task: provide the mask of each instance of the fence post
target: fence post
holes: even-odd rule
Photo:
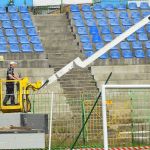
[[[52,130],[52,120],[53,114],[52,116],[53,110],[53,105],[54,97],[54,93],[52,91],[51,98],[51,107],[50,116],[49,129],[49,150],[51,150],[51,144]]]
[[[84,125],[85,119],[85,111],[84,104],[84,100],[82,98],[82,127]],[[83,129],[83,142],[85,146],[85,129]]]
[[[104,150],[108,150],[108,138],[107,123],[107,117],[106,104],[106,100],[105,89],[105,85],[103,85],[102,88],[102,108],[103,122],[103,129],[104,143]]]

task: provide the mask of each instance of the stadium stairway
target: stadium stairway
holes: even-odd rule
[[[49,61],[50,66],[54,68],[56,72],[68,63],[77,57],[80,57],[81,59],[85,59],[83,54],[81,52],[76,40],[75,40],[69,24],[69,20],[67,18],[65,14],[54,15],[38,16],[32,16],[34,22],[36,26],[43,44],[44,48],[46,49],[47,57]],[[81,92],[86,92],[91,91],[95,93],[97,90],[95,82],[93,78],[93,77],[88,69],[81,69],[75,68],[77,69],[74,69],[68,73],[63,77],[59,79],[59,81],[62,86],[65,95],[69,98],[79,98]]]

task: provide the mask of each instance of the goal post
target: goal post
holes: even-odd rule
[[[150,85],[148,84],[146,85],[102,85],[102,105],[103,127],[103,131],[104,149],[107,150],[110,148],[126,147],[139,146],[150,146],[150,92]]]

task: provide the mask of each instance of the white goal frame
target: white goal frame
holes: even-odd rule
[[[143,85],[102,85],[102,108],[103,124],[103,129],[104,145],[104,150],[108,150],[109,149],[108,146],[109,145],[108,141],[108,137],[107,122],[107,115],[106,106],[107,108],[106,103],[106,89],[128,89],[126,88],[131,89],[150,89],[150,84],[147,84]]]

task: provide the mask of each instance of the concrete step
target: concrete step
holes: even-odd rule
[[[46,58],[46,54],[44,53],[7,53],[5,54],[0,54],[0,56],[3,56],[5,60],[20,60],[23,59],[21,60],[26,59],[42,59]]]
[[[52,68],[15,68],[15,71],[20,74],[22,74],[22,76],[34,77],[38,77],[49,76],[53,74],[54,73],[54,69]],[[6,74],[6,70],[8,69],[1,68],[0,71],[0,77],[5,77]]]
[[[46,14],[48,15],[44,14],[46,15],[32,15],[32,19],[36,19],[34,21],[38,20],[42,18],[43,21],[48,20],[53,21],[51,20],[56,21],[54,20],[58,21],[56,20],[62,20],[63,21],[65,17],[66,19],[66,15],[64,14]]]
[[[58,43],[58,37],[60,42],[61,41],[65,42],[66,40],[70,40],[74,41],[75,40],[74,37],[69,34],[66,33],[66,31],[64,35],[59,33],[52,34],[48,32],[46,33],[42,32],[41,34],[40,32],[40,37],[43,42],[49,41],[53,41],[56,42],[57,41]],[[59,35],[56,35],[57,34]]]
[[[120,65],[118,66],[92,66],[91,68],[91,72],[93,75],[99,72],[106,73],[111,73],[109,72],[118,73],[149,73],[150,71],[150,65]]]
[[[48,68],[49,66],[48,60],[46,59],[33,59],[31,60],[19,60],[15,61],[19,64],[18,65],[17,64],[18,68]],[[1,68],[5,68],[8,67],[10,61],[13,61],[11,60],[6,60],[2,62],[0,62],[0,66]]]
[[[53,35],[58,34],[66,34],[70,33],[70,29],[71,30],[69,26],[65,27],[67,28],[61,27],[58,28],[54,27],[50,27],[44,28],[43,26],[39,26],[38,28],[37,26],[37,30],[40,35],[41,36],[45,36],[43,35],[48,36],[50,35],[48,34],[55,34]],[[75,38],[73,36],[70,37]]]
[[[148,80],[124,80],[118,81],[120,80],[116,81],[109,81],[109,82],[110,85],[117,84],[121,85],[119,84],[123,85],[127,85],[130,84],[128,85],[136,84],[140,84],[138,85],[142,84],[140,85],[145,84],[147,84],[145,85],[150,84],[150,81]],[[97,86],[100,90],[102,85],[103,84],[105,83],[105,81],[97,81]]]
[[[128,72],[130,73],[126,72],[128,73],[113,73],[111,77],[111,81],[120,80],[128,80],[126,81],[131,80],[150,80],[150,73],[133,73],[135,72],[132,73]],[[105,79],[108,75],[108,73],[101,73],[103,72],[95,74],[94,75],[94,79],[97,81],[103,79]]]
[[[76,41],[70,40],[66,40],[65,42],[60,40],[59,43],[57,40],[53,41],[52,39],[52,41],[48,39],[46,40],[44,40],[44,44],[43,42],[44,46],[51,45],[51,49],[53,47],[59,47],[60,50],[63,46],[63,48],[68,47],[72,47],[72,46],[76,47],[77,45]],[[68,43],[69,43],[69,44],[68,45]]]

